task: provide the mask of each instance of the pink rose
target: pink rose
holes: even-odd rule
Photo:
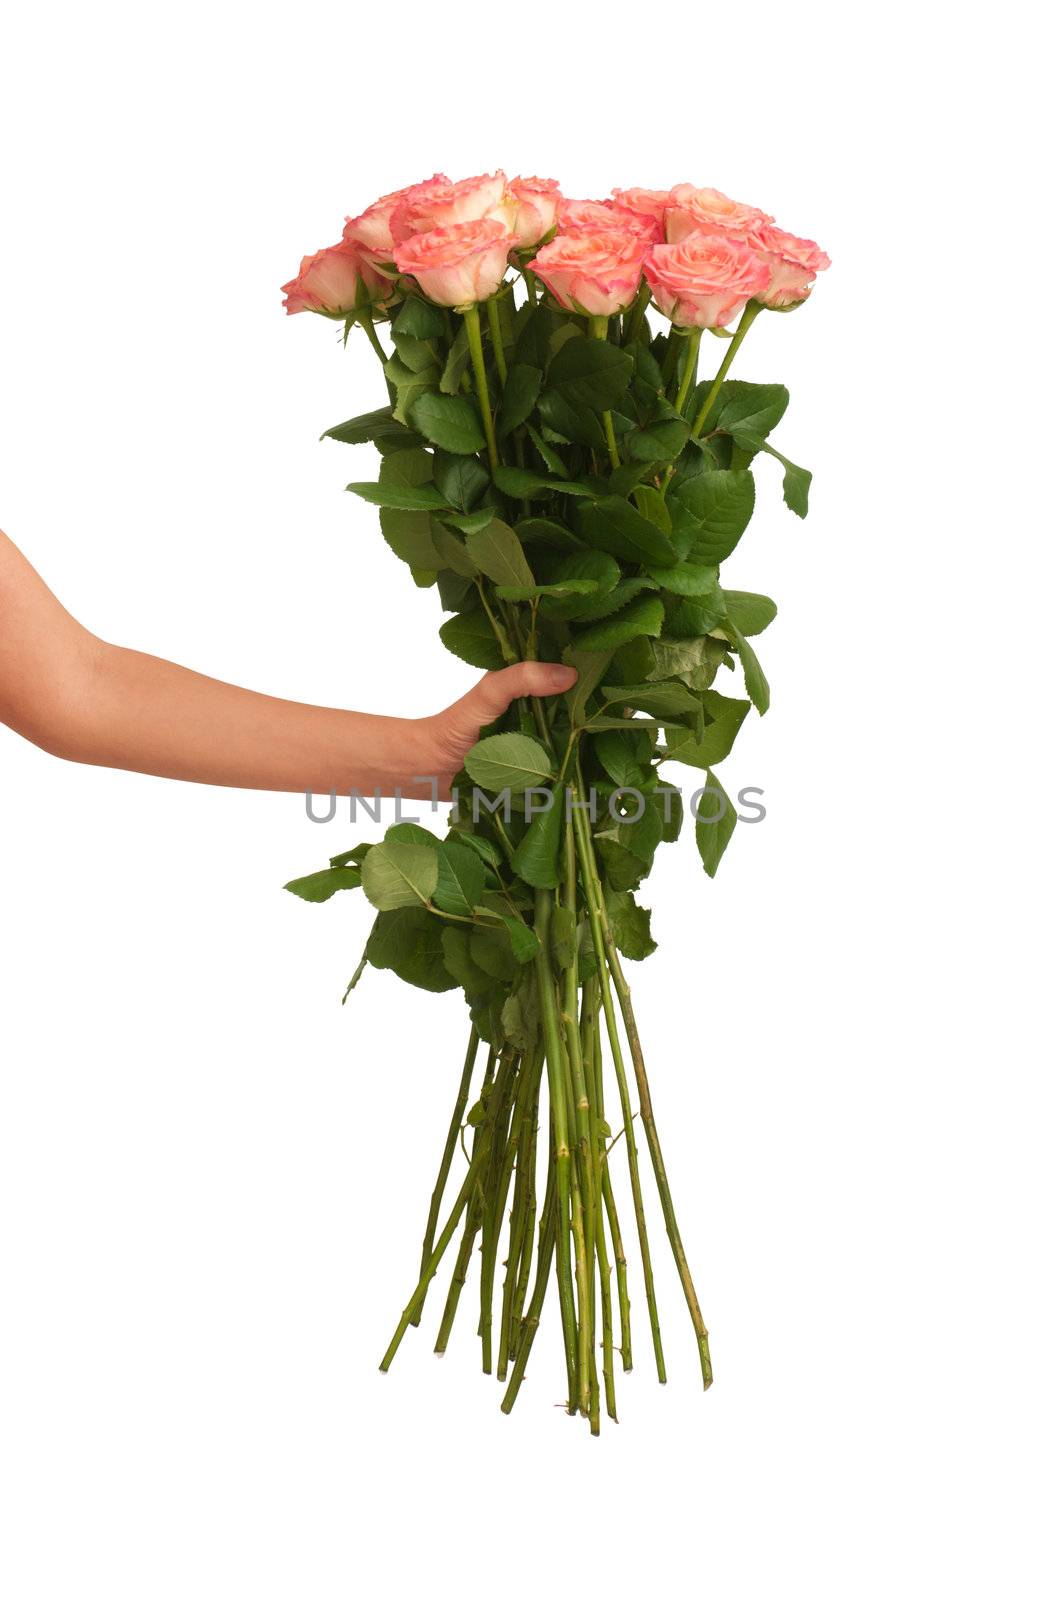
[[[461,307],[489,298],[497,292],[506,273],[509,252],[516,244],[515,236],[499,221],[482,219],[414,234],[395,248],[395,264],[400,271],[414,277],[427,298],[441,305]]]
[[[303,259],[297,277],[282,287],[288,314],[309,310],[336,316],[388,301],[395,293],[394,280],[381,273],[354,244],[338,243]]]
[[[344,241],[358,245],[371,260],[385,262],[392,261],[395,241],[391,229],[391,219],[400,205],[421,191],[450,183],[444,175],[437,173],[433,178],[383,196],[357,217],[347,219],[343,235]]]
[[[527,249],[536,246],[555,225],[562,198],[557,180],[529,177],[512,179],[508,187],[509,193],[518,203],[519,208],[513,225],[518,241],[518,248]]]
[[[636,233],[650,244],[658,242],[661,237],[660,229],[652,217],[627,209],[611,200],[603,201],[562,199],[558,209],[558,231],[568,234],[579,232],[599,232],[621,229]]]
[[[630,212],[649,217],[656,223],[661,231],[657,237],[663,239],[664,209],[671,201],[671,191],[662,191],[637,188],[624,189],[616,188],[612,190],[613,202],[619,207]]]
[[[768,266],[744,242],[721,233],[703,233],[690,236],[679,243],[657,245],[650,253],[644,269],[652,290],[655,305],[678,327],[723,327],[749,299],[767,289],[771,276]]]
[[[672,189],[664,215],[664,236],[667,243],[676,243],[693,233],[713,230],[744,237],[755,227],[771,223],[774,219],[758,209],[735,201],[713,188],[698,188],[689,184],[679,184]]]
[[[748,243],[755,253],[767,266],[770,273],[769,285],[755,297],[764,305],[773,309],[785,309],[799,303],[808,297],[817,273],[830,267],[830,258],[812,241],[799,238],[771,225],[765,225],[751,232]]]
[[[593,316],[609,316],[630,305],[638,291],[649,244],[638,232],[614,228],[610,230],[561,232],[535,256],[530,265],[565,309]]]
[[[391,217],[391,230],[396,243],[403,243],[415,234],[483,220],[494,220],[502,224],[507,232],[511,232],[519,210],[519,202],[508,193],[505,173],[499,171],[453,183],[444,179],[420,186],[401,203]]]

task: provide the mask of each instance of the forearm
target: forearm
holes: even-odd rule
[[[431,774],[430,740],[422,720],[394,718],[285,701],[215,680],[153,656],[96,641],[86,663],[78,702],[58,717],[45,746],[64,759],[216,785],[282,791],[389,793],[400,787],[407,796],[417,791],[413,778]]]

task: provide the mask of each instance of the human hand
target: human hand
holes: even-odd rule
[[[544,697],[564,693],[577,681],[578,673],[571,667],[534,661],[525,661],[487,674],[463,697],[439,713],[420,720],[418,746],[422,763],[416,776],[435,780],[441,792],[448,792],[453,779],[461,769],[468,752],[480,738],[482,729],[503,714],[515,699],[522,697]]]

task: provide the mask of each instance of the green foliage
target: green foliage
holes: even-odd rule
[[[553,761],[539,742],[522,734],[504,733],[486,737],[473,746],[466,757],[465,769],[474,783],[484,791],[494,794],[506,789],[516,792],[541,785],[553,776]]]
[[[284,885],[285,889],[308,902],[321,903],[332,897],[336,892],[361,886],[361,873],[357,866],[333,866],[290,881]]]

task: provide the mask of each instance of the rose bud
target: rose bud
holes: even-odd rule
[[[756,296],[759,302],[770,309],[786,310],[808,298],[817,273],[830,267],[830,259],[815,242],[796,237],[774,226],[765,225],[750,234],[749,244],[756,255],[768,266],[771,276],[768,286]]]
[[[286,296],[285,307],[288,315],[309,309],[335,318],[389,300],[395,293],[394,281],[381,272],[355,245],[340,243],[303,258],[297,277],[281,287]]]
[[[509,186],[509,193],[519,204],[513,228],[518,240],[518,249],[525,250],[537,246],[555,226],[562,198],[557,180],[530,177],[513,179]]]

